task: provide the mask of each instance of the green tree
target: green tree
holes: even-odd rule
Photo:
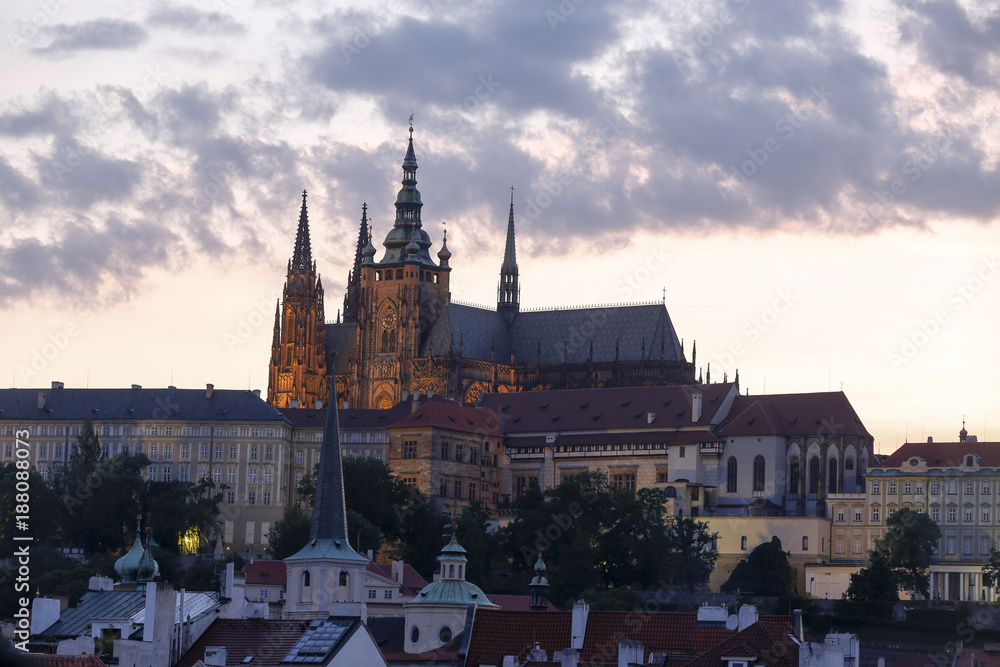
[[[989,558],[982,568],[984,584],[993,588],[1000,588],[1000,552],[995,548],[991,548]]]
[[[352,509],[346,511],[348,538],[359,553],[364,554],[371,550],[375,555],[380,550],[383,539],[383,535],[380,529],[371,522],[365,515]]]
[[[856,602],[899,602],[899,583],[897,571],[891,567],[883,552],[872,550],[864,568],[851,575],[849,587],[846,592],[847,599]]]
[[[639,593],[629,588],[613,588],[609,589],[589,589],[580,593],[580,597],[595,611],[641,611],[644,607],[643,598]]]
[[[15,548],[13,537],[18,532],[14,517],[25,513],[17,510],[18,505],[27,505],[29,533],[36,543],[45,542],[56,536],[59,524],[58,507],[58,498],[49,483],[32,468],[27,470],[18,470],[14,463],[8,463],[0,466],[0,516],[8,518],[0,523],[0,554],[5,556],[13,553]],[[23,491],[25,482],[28,486],[27,491]],[[19,483],[22,490],[18,491]]]
[[[166,550],[176,555],[180,553],[182,543],[193,542],[189,546],[193,552],[203,551],[213,546],[218,530],[218,505],[222,502],[223,492],[210,479],[204,478],[196,482],[147,482],[139,486],[140,506],[147,519],[147,525],[153,529],[154,539]]]
[[[480,502],[476,501],[468,508],[464,510],[458,520],[457,537],[461,545],[467,550],[466,580],[485,588],[491,588],[490,584],[500,545],[497,535],[490,532],[488,522],[490,518],[489,510]]]
[[[310,533],[311,520],[299,504],[287,506],[281,518],[274,523],[268,535],[268,550],[274,560],[281,560],[297,552],[306,545]]]
[[[905,590],[917,592],[925,599],[929,598],[929,578],[928,571],[934,550],[941,537],[940,527],[928,515],[904,507],[888,518],[886,523],[887,529],[876,545],[876,549],[894,573],[896,583]]]
[[[433,511],[425,498],[423,502],[415,501],[401,511],[402,525],[402,535],[391,551],[394,558],[403,560],[416,569],[425,579],[430,580],[437,568],[436,559],[444,545],[444,535],[449,522],[448,518]]]
[[[721,593],[743,593],[762,596],[783,596],[795,594],[797,573],[789,562],[789,554],[783,550],[779,539],[774,535],[770,542],[763,543],[754,548],[746,559],[737,564],[728,580],[721,587]]]
[[[667,549],[671,566],[669,580],[671,584],[684,586],[690,593],[707,583],[718,557],[718,551],[711,546],[718,537],[718,533],[712,533],[707,523],[688,517],[678,517],[673,520],[666,534],[667,542]]]

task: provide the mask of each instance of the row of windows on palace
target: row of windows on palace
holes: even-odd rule
[[[490,451],[490,442],[485,440],[484,445],[484,454],[480,462],[479,450],[477,446],[468,446],[468,464],[483,465],[489,467],[497,467],[499,462],[497,453],[491,457],[485,453]],[[413,440],[403,441],[403,459],[417,459],[419,455],[419,441]],[[454,454],[453,461],[464,464],[466,457],[465,443],[457,442],[454,446]],[[452,450],[451,443],[447,441],[442,441],[438,450],[439,458],[443,460],[452,460]]]
[[[209,426],[134,425],[106,425],[96,425],[95,430],[99,436],[106,437],[120,436],[135,437],[153,436],[208,437],[213,435],[213,428]],[[220,437],[278,438],[287,439],[291,433],[289,429],[282,427],[269,428],[228,426],[215,426],[213,436]],[[7,425],[4,429],[5,436],[14,436],[16,430],[27,430],[32,436],[79,436],[82,432],[82,425]],[[383,431],[370,432],[342,431],[340,440],[344,443],[387,443],[387,434]],[[299,431],[295,434],[295,442],[323,442],[323,431],[311,432]]]
[[[897,495],[897,491],[901,488],[903,495],[924,495],[924,483],[920,481],[911,482],[907,481],[900,483],[889,480],[886,484],[887,495]],[[958,495],[958,490],[962,487],[958,481],[948,481],[944,483],[940,481],[933,481],[929,483],[930,495],[935,496],[942,495],[942,488],[946,488],[946,495]],[[967,480],[964,484],[964,496],[975,496],[976,482]],[[981,496],[991,496],[993,485],[989,482],[981,482]],[[874,496],[881,494],[881,481],[872,481],[870,494]]]

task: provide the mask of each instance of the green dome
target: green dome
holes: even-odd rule
[[[454,579],[447,579],[433,582],[424,587],[410,604],[445,604],[466,605],[471,602],[484,607],[497,607],[478,586],[467,581]]]
[[[144,550],[141,543],[141,537],[140,532],[137,527],[136,537],[130,550],[115,562],[114,568],[120,579],[120,583],[127,584],[133,584],[138,582],[138,570],[144,554]]]

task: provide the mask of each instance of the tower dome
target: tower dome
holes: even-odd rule
[[[114,568],[122,584],[132,584],[137,583],[140,564],[144,555],[144,551],[141,540],[141,533],[139,527],[137,527],[135,539],[132,546],[129,551],[115,562]]]

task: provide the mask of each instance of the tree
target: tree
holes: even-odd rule
[[[896,583],[905,590],[917,592],[925,599],[929,598],[929,580],[928,571],[934,550],[941,537],[940,527],[927,515],[904,507],[888,518],[886,532],[876,545],[876,549],[894,574]]]
[[[691,592],[707,583],[718,557],[718,551],[711,545],[718,537],[718,533],[711,533],[708,524],[689,517],[678,517],[673,520],[667,532],[667,547],[671,564],[670,583],[681,585]]]
[[[653,587],[664,578],[670,568],[670,556],[666,528],[668,523],[665,506],[668,499],[664,490],[643,488],[637,491],[623,489],[612,492],[613,503],[609,510],[611,523],[601,534],[600,543],[603,577],[605,585],[616,587],[631,585],[646,588]]]
[[[873,549],[869,554],[868,562],[861,570],[851,575],[849,586],[846,593],[847,599],[856,602],[899,602],[899,580],[896,572],[890,565],[883,553]]]
[[[982,568],[984,586],[985,585],[995,588],[1000,588],[1000,552],[995,548],[991,548],[989,558]]]
[[[763,596],[782,596],[794,594],[796,587],[796,572],[789,562],[789,554],[783,550],[779,539],[774,535],[770,542],[763,543],[754,548],[746,559],[739,562],[728,579],[719,590],[724,593],[733,593],[738,592]]]
[[[174,554],[193,553],[209,548],[214,542],[218,529],[217,519],[218,507],[222,500],[223,494],[209,478],[203,478],[197,482],[148,482],[140,488],[140,506],[147,519],[147,525],[153,529],[154,538],[166,550]]]
[[[637,592],[629,588],[613,588],[611,589],[589,589],[580,593],[580,597],[595,611],[641,611],[644,607],[643,597]]]
[[[466,580],[483,587],[489,588],[500,545],[497,535],[488,531],[489,510],[479,501],[475,501],[470,507],[464,510],[458,520],[457,533],[458,542],[468,551],[466,555],[468,559],[465,570]]]
[[[287,506],[281,518],[274,523],[268,535],[268,550],[274,560],[282,560],[298,551],[307,544],[311,525],[310,519],[299,504]]]

